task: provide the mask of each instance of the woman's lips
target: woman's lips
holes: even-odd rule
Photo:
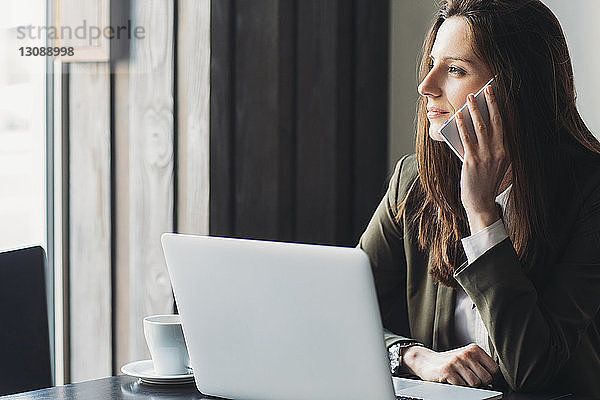
[[[451,113],[444,111],[435,110],[431,110],[427,112],[427,116],[429,119],[433,119],[443,117],[441,116],[446,116]]]

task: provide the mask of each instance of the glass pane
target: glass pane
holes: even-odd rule
[[[4,2],[0,16],[0,48],[2,52],[0,59],[0,137],[0,222],[0,250],[37,244],[46,248],[46,243],[45,124],[45,56],[21,56],[20,47],[45,47],[45,33],[38,34],[38,27],[45,27],[45,0],[20,0],[16,2]]]

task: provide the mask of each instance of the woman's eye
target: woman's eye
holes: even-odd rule
[[[461,76],[465,74],[465,71],[460,68],[454,67],[455,66],[451,66],[448,68],[448,72],[455,75]]]

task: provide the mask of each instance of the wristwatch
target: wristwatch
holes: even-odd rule
[[[400,364],[401,351],[401,347],[400,343],[395,343],[395,344],[389,347],[388,350],[388,355],[390,362],[390,369],[392,374],[394,374],[399,370]]]
[[[413,345],[424,345],[420,343],[415,341],[401,341],[397,342],[388,348],[388,355],[390,362],[390,369],[392,374],[398,373],[403,366],[402,354],[401,353],[402,349],[409,347]]]

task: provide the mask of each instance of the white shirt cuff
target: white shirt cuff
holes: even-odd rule
[[[487,251],[508,237],[502,219],[499,219],[491,225],[476,233],[461,240],[469,264],[473,263],[473,262]]]

